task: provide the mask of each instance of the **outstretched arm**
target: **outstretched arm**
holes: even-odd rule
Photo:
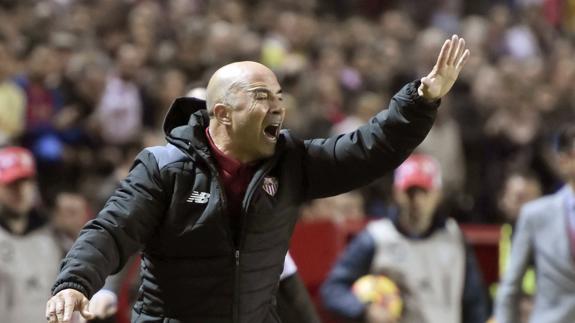
[[[139,156],[128,176],[108,201],[103,209],[95,219],[87,223],[77,240],[63,261],[60,272],[52,291],[54,296],[48,301],[46,309],[46,316],[50,323],[62,322],[68,323],[74,310],[80,311],[84,317],[88,319],[93,318],[93,314],[88,311],[88,300],[96,291],[102,287],[107,276],[120,270],[132,254],[142,247],[156,229],[166,206],[167,196],[162,184],[161,176],[155,159],[151,152],[144,151]]]
[[[304,199],[310,199],[336,195],[365,185],[397,167],[425,138],[433,124],[439,99],[449,92],[469,56],[463,39],[454,36],[445,42],[438,56],[436,63],[431,72],[420,80],[408,84],[392,98],[388,109],[379,113],[366,124],[354,132],[326,139],[317,139],[305,141],[303,145],[304,152],[302,164],[305,168]]]

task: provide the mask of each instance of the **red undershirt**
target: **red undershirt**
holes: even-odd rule
[[[241,212],[242,202],[249,183],[256,171],[256,165],[252,163],[243,164],[236,160],[225,155],[214,143],[209,132],[208,128],[206,128],[205,132],[214,157],[215,158],[221,181],[224,187],[227,204],[227,214],[236,220],[240,218]]]

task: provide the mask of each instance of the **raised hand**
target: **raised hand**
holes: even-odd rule
[[[465,48],[465,40],[453,34],[452,38],[445,41],[442,47],[435,65],[429,74],[421,79],[421,84],[418,90],[419,95],[431,101],[436,100],[447,94],[457,79],[460,72],[467,60],[470,54],[469,50]]]
[[[66,289],[59,292],[48,301],[46,307],[46,318],[51,323],[70,323],[71,318],[74,311],[80,311],[81,315],[87,320],[91,320],[95,318],[95,315],[88,311],[89,301],[83,294],[76,290],[72,289]]]

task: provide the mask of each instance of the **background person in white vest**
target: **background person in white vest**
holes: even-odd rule
[[[44,321],[43,310],[45,306],[45,299],[50,296],[50,287],[58,272],[60,262],[64,254],[58,244],[52,231],[47,225],[46,217],[41,214],[40,210],[37,206],[38,196],[35,178],[36,172],[34,159],[29,151],[20,147],[8,147],[0,149],[0,288],[0,304],[1,322],[37,323]]]
[[[397,215],[370,223],[367,228],[352,241],[329,275],[321,290],[321,296],[326,307],[331,311],[347,319],[381,323],[399,322],[406,323],[483,323],[488,318],[483,283],[472,252],[467,248],[462,234],[457,224],[453,219],[447,218],[438,209],[441,199],[441,175],[437,161],[428,155],[414,154],[405,161],[395,172],[394,187],[394,195],[398,208]],[[399,320],[393,319],[384,307],[375,304],[365,305],[352,293],[351,286],[359,278],[367,274],[382,274],[394,281],[400,290],[404,305],[402,314]]]
[[[67,250],[59,236],[41,207],[36,178],[35,160],[30,151],[21,147],[12,146],[0,148],[0,322],[36,323],[44,321],[45,299],[50,296],[50,288],[58,272],[61,260]],[[102,304],[113,304],[100,291],[93,296],[89,309],[97,317],[107,317]],[[71,322],[76,323],[86,322],[76,314]]]

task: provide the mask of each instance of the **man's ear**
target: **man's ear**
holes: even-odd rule
[[[231,109],[230,107],[226,105],[221,103],[217,103],[216,105],[215,103],[213,110],[214,116],[218,123],[225,125],[230,125],[231,123]]]

